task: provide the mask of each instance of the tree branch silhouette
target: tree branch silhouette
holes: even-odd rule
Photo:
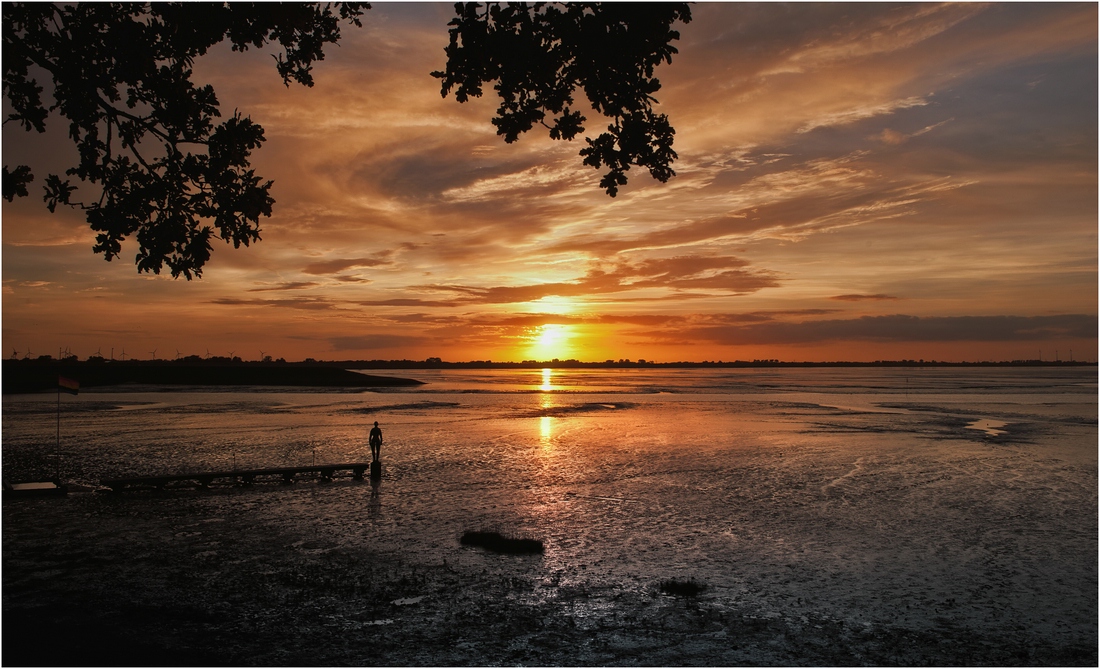
[[[274,201],[270,194],[271,183],[250,170],[249,156],[264,143],[263,127],[236,111],[222,124],[213,123],[221,114],[214,89],[191,82],[193,60],[227,38],[235,52],[277,44],[276,70],[284,82],[313,86],[312,62],[323,59],[325,46],[339,41],[341,21],[361,27],[360,17],[369,4],[348,2],[319,4],[209,3],[82,3],[70,6],[47,3],[3,3],[3,90],[13,110],[4,122],[16,122],[29,131],[45,132],[48,115],[56,111],[69,122],[68,134],[78,150],[79,162],[64,174],[103,189],[95,202],[75,202],[72,180],[51,173],[45,180],[44,200],[50,212],[63,205],[83,209],[90,227],[98,233],[93,249],[110,261],[120,254],[123,239],[136,235],[139,248],[135,261],[139,272],[159,273],[166,265],[173,277],[198,278],[211,253],[211,240],[216,236],[237,247],[260,240],[260,218],[270,216]],[[34,176],[29,165],[3,168],[3,197],[26,196]],[[52,84],[48,103],[38,79],[43,71]]]
[[[506,142],[513,143],[536,123],[548,128],[550,138],[569,140],[584,132],[585,116],[574,108],[576,90],[580,88],[592,108],[612,121],[595,139],[586,138],[587,147],[580,151],[584,163],[596,169],[607,168],[599,184],[614,198],[632,165],[647,168],[653,178],[665,183],[675,173],[671,166],[677,155],[672,148],[674,131],[666,115],[654,112],[655,94],[661,86],[653,71],[662,62],[670,63],[677,49],[670,44],[680,36],[671,26],[677,21],[688,23],[692,19],[687,3],[485,3],[458,3],[450,25],[447,70],[432,74],[442,80],[441,94],[445,97],[452,92],[460,103],[483,94],[483,85],[492,82],[501,102],[492,121]]]
[[[358,27],[369,3],[172,3],[3,3],[3,92],[13,110],[5,120],[41,134],[54,111],[66,122],[80,159],[64,175],[50,174],[44,179],[43,200],[51,212],[61,205],[80,209],[97,235],[93,250],[110,262],[121,254],[124,239],[137,239],[137,271],[158,274],[166,267],[174,278],[200,278],[216,237],[239,248],[260,240],[260,219],[272,214],[271,182],[251,170],[250,157],[265,141],[263,128],[236,109],[223,123],[214,87],[192,82],[194,60],[227,39],[235,52],[276,45],[275,66],[284,84],[313,85],[312,63],[323,59],[325,46],[339,42],[342,23]],[[453,91],[459,103],[481,95],[483,85],[492,82],[502,101],[492,122],[507,143],[539,124],[555,139],[572,140],[584,131],[585,116],[573,108],[576,88],[581,88],[590,106],[612,123],[580,152],[584,164],[606,171],[599,184],[614,198],[632,165],[644,167],[662,183],[674,175],[673,127],[653,109],[660,86],[653,70],[678,52],[670,43],[680,37],[671,24],[692,19],[687,4],[459,3],[450,29],[446,71],[431,73],[442,81],[442,96]],[[3,198],[26,197],[35,178],[29,165],[3,166]],[[100,188],[99,196],[87,202],[75,200],[73,178]],[[52,84],[48,94],[38,79]]]

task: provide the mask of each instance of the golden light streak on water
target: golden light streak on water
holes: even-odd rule
[[[548,415],[544,415],[540,417],[540,442],[544,450],[550,450],[552,443],[553,422],[554,418]],[[551,378],[552,370],[547,368],[542,370],[543,383],[540,388],[543,392],[548,392],[553,389],[552,379]],[[553,395],[543,394],[540,398],[540,407],[543,412],[546,412],[554,407]]]
[[[552,429],[553,425],[552,424],[553,418],[549,416],[542,416],[540,419],[540,440],[544,449],[547,449],[551,447]]]

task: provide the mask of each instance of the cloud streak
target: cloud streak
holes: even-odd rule
[[[1016,342],[1063,338],[1088,339],[1097,337],[1097,315],[1071,314],[1067,315],[1026,317],[1016,316],[986,316],[922,317],[902,315],[878,316],[865,316],[853,319],[840,319],[792,322],[771,322],[739,326],[716,327],[704,326],[687,331],[681,336],[726,345],[769,344],[815,344],[840,341],[911,342]]]
[[[456,285],[435,284],[418,286],[420,290],[450,292],[460,295],[459,302],[467,304],[504,304],[534,301],[548,297],[583,297],[605,295],[652,288],[677,291],[696,290],[707,290],[730,294],[744,294],[779,285],[778,281],[768,272],[748,269],[746,261],[730,256],[675,256],[677,257],[648,259],[635,264],[620,261],[608,271],[600,268],[590,270],[581,279],[565,282],[551,282],[525,285],[480,287]]]
[[[894,296],[883,294],[843,294],[829,297],[832,300],[852,302],[871,301],[894,301],[902,299]]]
[[[313,275],[328,275],[337,274],[347,269],[360,268],[369,268],[383,266],[391,264],[392,252],[385,252],[371,257],[349,258],[337,258],[308,264],[302,268],[302,273]]]

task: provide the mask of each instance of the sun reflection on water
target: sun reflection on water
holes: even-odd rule
[[[546,415],[540,416],[540,442],[544,449],[550,448],[553,426],[553,417]],[[542,370],[542,383],[539,390],[547,393],[554,389],[552,381],[552,371],[549,367]],[[540,408],[542,412],[546,412],[554,406],[553,398],[550,394],[545,394],[540,396]]]
[[[552,424],[553,418],[549,416],[542,416],[540,419],[540,436],[541,442],[544,447],[548,447],[551,445],[552,429]]]

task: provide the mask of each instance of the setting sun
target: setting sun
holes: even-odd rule
[[[531,336],[531,343],[528,350],[530,356],[538,360],[547,360],[555,358],[566,359],[571,349],[570,340],[573,334],[571,327],[567,325],[555,324],[547,324],[535,328]]]

